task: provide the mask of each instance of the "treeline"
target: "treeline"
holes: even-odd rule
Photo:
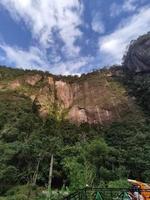
[[[54,119],[49,117],[48,119],[44,121],[40,119],[32,112],[32,108],[29,99],[22,98],[16,101],[16,97],[14,102],[8,100],[3,102],[1,100],[0,111],[0,167],[0,189],[1,195],[7,194],[10,189],[12,190],[15,186],[22,185],[35,184],[39,187],[47,187],[48,182],[49,166],[52,153],[54,157],[53,175],[52,184],[53,189],[60,189],[64,186],[68,186],[70,191],[73,191],[86,185],[103,187],[107,187],[110,182],[123,179],[130,178],[136,179],[148,182],[150,178],[150,147],[149,143],[150,139],[150,124],[145,122],[138,124],[136,122],[122,123],[114,123],[106,127],[98,126],[89,126],[88,124],[84,124],[78,127],[67,122],[58,122]],[[38,177],[34,180],[35,171]],[[38,171],[36,171],[38,163],[39,163]]]

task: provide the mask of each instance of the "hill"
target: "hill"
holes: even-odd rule
[[[81,77],[73,76],[55,76],[47,72],[33,71],[0,67],[0,194],[3,199],[15,199],[19,200],[28,199],[41,199],[45,194],[41,192],[47,187],[49,175],[49,167],[52,154],[54,159],[52,186],[53,190],[68,187],[71,192],[88,184],[92,186],[107,187],[123,183],[126,178],[138,179],[147,182],[150,180],[150,133],[150,107],[149,103],[150,99],[150,73],[141,73],[143,68],[137,74],[137,70],[131,70],[125,66],[114,66],[109,69],[103,69],[86,74],[81,75]],[[59,193],[55,192],[54,199],[58,199]]]

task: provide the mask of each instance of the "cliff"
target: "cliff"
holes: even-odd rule
[[[50,115],[54,115],[58,120],[62,120],[66,119],[74,123],[78,123],[78,124],[86,122],[90,123],[99,123],[101,124],[119,120],[124,120],[131,115],[135,117],[137,112],[140,112],[138,107],[135,105],[134,98],[130,97],[127,90],[123,84],[118,79],[123,79],[124,73],[121,67],[118,67],[107,70],[105,69],[84,75],[80,77],[71,77],[55,76],[48,74],[35,71],[20,72],[11,78],[4,75],[4,68],[0,69],[1,80],[0,83],[0,93],[3,93],[5,91],[15,91],[19,95],[24,95],[25,97],[29,97],[32,102],[34,112],[35,112],[43,118],[47,117]],[[11,73],[16,69],[10,69]]]
[[[123,62],[124,67],[132,71],[137,72],[145,72],[150,71],[150,33],[148,33],[140,37],[136,40],[131,42],[130,46],[127,53],[124,58],[124,64]]]

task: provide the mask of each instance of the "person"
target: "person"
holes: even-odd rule
[[[131,189],[131,191],[134,196],[135,200],[144,200],[144,198],[141,194],[139,186],[135,185],[133,185]]]

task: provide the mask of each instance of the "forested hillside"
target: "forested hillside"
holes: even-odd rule
[[[146,73],[142,74],[136,74],[129,71],[125,71],[120,67],[113,67],[108,70],[104,69],[79,77],[59,77],[46,73],[35,71],[23,71],[23,70],[0,67],[0,191],[1,199],[11,200],[38,199],[46,199],[47,190],[49,175],[49,168],[52,154],[54,156],[53,175],[52,181],[53,199],[60,199],[61,194],[73,191],[86,185],[104,187],[110,187],[119,185],[123,187],[126,183],[126,178],[131,178],[149,182],[150,178],[150,120],[150,107],[149,103],[150,99],[150,74]],[[52,78],[56,81],[62,82],[68,84],[80,84],[79,88],[80,90],[84,84],[86,89],[82,89],[86,94],[81,96],[77,93],[81,100],[73,101],[73,106],[81,107],[78,116],[82,121],[72,118],[68,118],[66,114],[70,108],[67,103],[69,98],[64,101],[68,107],[64,107],[63,99],[58,99],[57,90],[51,86],[47,89],[48,81],[52,84]],[[87,114],[85,119],[85,113],[94,113],[98,102],[100,103],[99,108],[100,119],[95,120],[95,116]],[[95,88],[91,102],[81,103],[85,101],[84,97],[89,97],[88,90],[90,87]],[[61,191],[58,198],[57,190]],[[60,88],[59,93],[60,94],[64,88]],[[65,98],[63,93],[61,97]],[[70,91],[70,88],[65,91]]]

